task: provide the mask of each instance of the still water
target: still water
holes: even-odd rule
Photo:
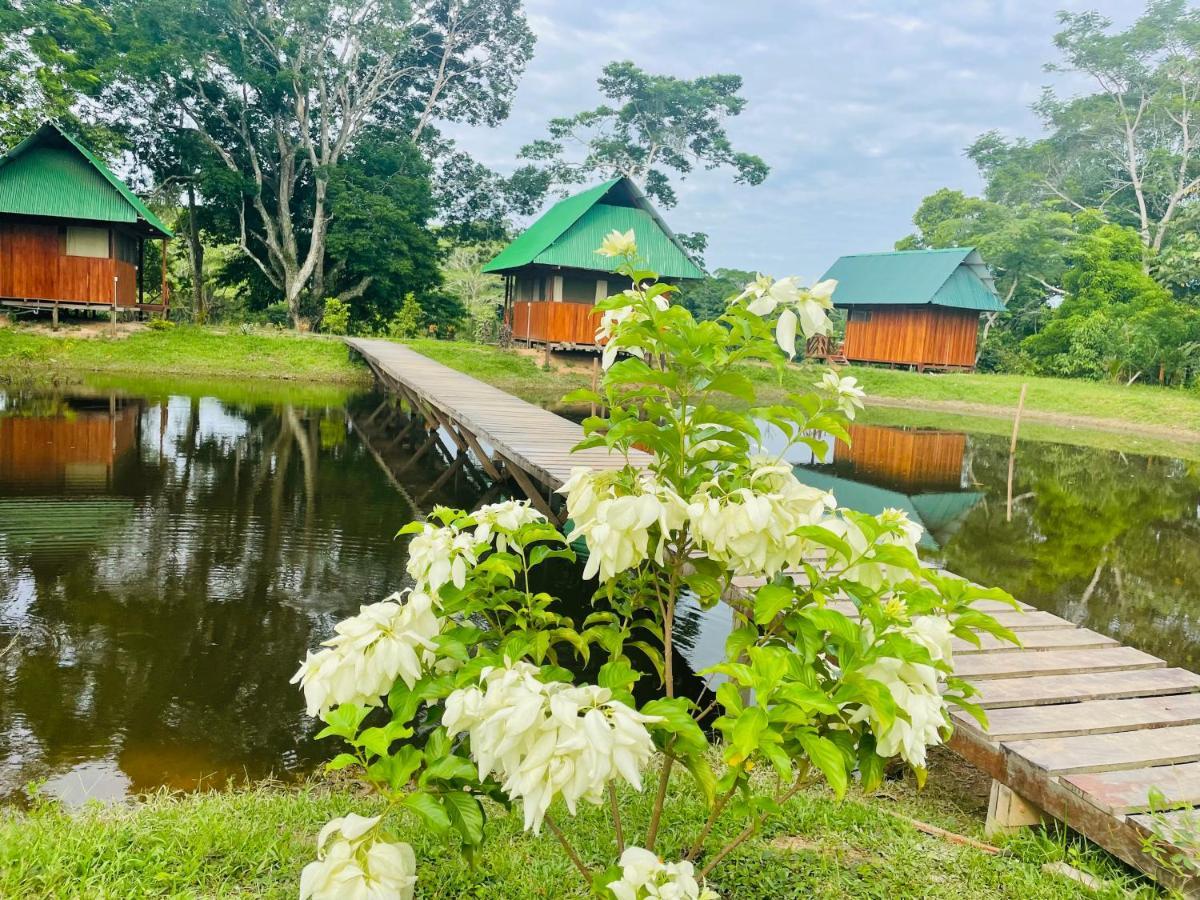
[[[283,391],[267,397],[241,389],[169,385],[157,390],[109,385],[59,392],[0,393],[0,799],[18,800],[32,781],[67,801],[120,797],[164,786],[187,789],[239,779],[304,773],[328,755],[289,680],[305,650],[320,641],[338,619],[402,585],[405,548],[392,538],[399,526],[439,503],[469,506],[499,496],[475,470],[454,463],[442,445],[399,440],[378,415],[379,396]],[[868,510],[901,507],[926,526],[925,555],[968,577],[1005,587],[1022,599],[1188,668],[1200,669],[1200,472],[1189,462],[1025,441],[1018,451],[1011,517],[1006,504],[1007,439],[958,431],[856,425],[853,448],[837,445],[824,465],[797,457],[802,478],[835,491],[842,503]],[[679,628],[684,657],[697,668],[711,661],[723,642],[727,613],[684,612]]]

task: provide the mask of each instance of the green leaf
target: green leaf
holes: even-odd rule
[[[327,771],[337,771],[345,768],[351,765],[355,765],[359,763],[359,758],[349,753],[340,753],[327,763],[325,767]]]
[[[349,742],[354,743],[360,725],[370,711],[369,707],[352,704],[342,704],[326,712],[323,719],[328,725],[315,736],[319,739],[331,736],[341,737]]]
[[[848,784],[848,775],[844,758],[840,749],[829,739],[813,734],[801,733],[796,736],[809,759],[825,776],[838,799],[844,797]]]
[[[462,837],[464,843],[470,845],[480,845],[483,840],[484,813],[478,800],[468,793],[461,791],[450,791],[442,794],[442,802],[450,824]]]
[[[791,606],[794,601],[794,594],[792,590],[782,585],[766,585],[756,592],[754,600],[754,615],[755,623],[759,625],[765,625],[771,622],[785,609]]]
[[[867,734],[863,736],[858,755],[858,766],[860,774],[861,789],[866,793],[874,792],[882,783],[885,775],[886,760],[877,754],[875,741],[871,735]]]
[[[811,607],[805,609],[802,614],[820,629],[828,632],[841,641],[852,644],[857,644],[861,628],[858,624],[842,613],[834,609],[826,607]]]
[[[744,708],[740,692],[737,685],[727,681],[719,685],[716,692],[717,699],[728,714],[733,716],[740,715]]]
[[[449,755],[439,759],[428,767],[422,775],[421,781],[423,785],[428,779],[436,779],[448,781],[456,779],[472,782],[476,782],[478,775],[477,766],[461,756]]]
[[[752,645],[758,640],[759,634],[758,629],[751,625],[746,625],[732,631],[726,639],[725,648],[726,659],[733,660],[739,659],[746,648]]]
[[[616,693],[629,693],[637,681],[641,678],[641,674],[634,670],[629,661],[623,658],[617,658],[609,661],[600,668],[597,679],[597,684]]]
[[[444,835],[450,830],[451,823],[448,813],[441,803],[431,794],[421,791],[414,791],[404,798],[402,805],[419,816],[428,827],[438,835]]]
[[[682,753],[703,753],[709,746],[703,731],[691,716],[691,702],[683,698],[651,700],[640,709],[644,715],[660,717],[663,721],[649,724],[649,729],[664,731],[675,737],[675,745]]]
[[[716,792],[716,777],[704,754],[689,754],[679,758],[680,762],[692,777],[698,788],[704,796],[707,805],[710,809],[715,802]]]
[[[759,707],[751,707],[743,710],[737,717],[732,730],[731,741],[734,748],[742,758],[748,757],[759,748],[761,736],[769,727],[767,716],[763,709]]]

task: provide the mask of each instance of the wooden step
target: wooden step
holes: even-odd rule
[[[1093,672],[1070,675],[1046,675],[984,680],[977,685],[981,693],[970,699],[988,709],[1033,706],[1091,700],[1172,695],[1200,691],[1200,676],[1180,668],[1151,668],[1122,672]]]

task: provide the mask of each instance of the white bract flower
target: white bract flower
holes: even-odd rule
[[[857,411],[863,408],[864,391],[859,387],[856,379],[851,376],[840,377],[835,371],[831,370],[825,373],[820,382],[814,383],[817,388],[827,391],[833,395],[840,410],[850,419],[854,419]]]
[[[683,526],[687,516],[687,504],[667,486],[659,484],[649,472],[641,472],[634,492],[618,484],[610,473],[577,468],[559,491],[567,495],[567,510],[574,527],[567,539],[571,541],[583,536],[589,553],[583,576],[586,580],[598,574],[601,581],[606,581],[650,558],[662,564],[669,536]]]
[[[877,741],[876,752],[883,757],[899,756],[916,768],[925,768],[927,747],[941,744],[943,731],[950,723],[948,712],[940,687],[946,676],[945,672],[933,666],[886,657],[867,665],[861,671],[864,676],[887,686],[900,714],[886,729],[872,709],[863,706],[851,718],[855,721],[869,719]],[[918,616],[902,630],[905,635],[926,648],[934,662],[952,663],[952,624],[942,616]]]
[[[317,859],[302,869],[299,900],[411,900],[417,878],[415,854],[409,844],[384,840],[373,833],[381,817],[370,818],[350,814],[327,823],[319,834]]]
[[[790,464],[752,458],[749,485],[724,493],[716,482],[693,496],[688,504],[688,518],[692,535],[710,558],[725,563],[738,575],[765,575],[769,577],[788,567],[799,565],[813,547],[808,541],[793,534],[797,528],[815,523],[833,507],[833,495],[802,483],[796,477]]]
[[[476,524],[473,534],[474,544],[492,543],[498,551],[505,552],[509,545],[508,538],[525,525],[547,521],[543,514],[532,508],[529,501],[511,500],[483,506],[470,515]]]
[[[611,309],[603,310],[595,334],[597,343],[603,345],[602,367],[607,370],[615,360],[619,351],[641,358],[645,357],[642,347],[622,345],[616,338],[618,327],[635,316],[644,315],[634,303],[643,298],[637,290],[626,290],[620,295],[630,299],[629,304]],[[659,311],[666,311],[670,306],[670,300],[666,293],[658,293],[650,300]]]
[[[608,257],[621,257],[637,255],[637,248],[634,230],[631,229],[623,233],[615,229],[606,235],[596,253]]]
[[[818,334],[828,334],[832,326],[827,313],[832,306],[832,294],[838,282],[829,278],[805,289],[791,276],[776,280],[768,276],[758,275],[754,282],[749,283],[734,302],[745,302],[748,311],[758,316],[769,316],[782,307],[776,326],[776,339],[779,346],[790,358],[795,356],[797,333],[802,334],[806,339]]]
[[[876,590],[911,579],[913,575],[903,567],[880,562],[874,558],[874,546],[900,546],[915,554],[923,532],[922,526],[908,518],[907,514],[901,510],[891,508],[883,510],[876,518],[879,522],[898,528],[898,533],[888,533],[881,535],[872,543],[857,523],[840,514],[817,523],[842,538],[850,548],[854,560],[843,560],[852,563],[842,572],[842,576]]]
[[[662,898],[666,900],[719,900],[718,895],[706,887],[702,887],[696,879],[692,863],[685,861],[674,863],[665,863],[653,853],[640,847],[629,847],[623,852],[619,862],[623,874],[619,880],[607,883],[607,887],[617,900],[642,900],[646,898]]]
[[[645,723],[659,721],[613,699],[610,690],[591,685],[575,686],[560,682],[544,683],[537,679],[538,668],[528,663],[518,662],[483,671],[480,685],[456,690],[447,698],[443,723],[450,735],[467,732],[481,779],[494,774],[510,797],[522,799],[525,829],[538,831],[552,802],[560,796],[574,815],[579,799],[595,804],[604,802],[606,785],[618,776],[640,792],[642,772],[655,750]]]
[[[432,597],[422,592],[411,592],[406,599],[396,593],[383,602],[362,606],[358,615],[346,619],[335,626],[335,636],[324,642],[325,649],[315,653],[310,651],[290,683],[301,682],[309,716],[320,716],[333,707],[343,703],[378,706],[380,697],[388,693],[399,677],[411,688],[435,659],[434,638],[441,632],[443,622],[434,614]]]
[[[414,535],[408,547],[407,571],[413,578],[418,590],[426,591],[435,598],[440,588],[447,583],[453,583],[455,587],[462,588],[465,584],[468,567],[477,564],[476,542],[472,534],[460,531],[448,526],[437,526],[427,522],[422,530]]]

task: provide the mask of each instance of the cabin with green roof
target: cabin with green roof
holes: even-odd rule
[[[702,278],[704,274],[691,258],[685,248],[632,180],[621,176],[559,201],[482,268],[484,272],[505,277],[505,318],[515,339],[570,349],[595,346],[596,317],[594,303],[630,286],[615,270],[622,261],[596,254],[604,237],[615,229],[623,233],[633,229],[641,258],[667,282]]]
[[[166,311],[165,269],[160,304],[144,304],[144,248],[146,240],[161,239],[164,244],[173,234],[132,191],[86,148],[55,125],[47,122],[0,159],[0,304],[28,308],[117,309],[143,311]]]
[[[840,355],[849,361],[911,366],[923,372],[926,368],[965,370],[974,369],[980,315],[1004,310],[991,274],[978,251],[971,247],[860,254],[840,257],[823,277],[838,281],[833,297],[834,308],[847,310],[846,332]]]

